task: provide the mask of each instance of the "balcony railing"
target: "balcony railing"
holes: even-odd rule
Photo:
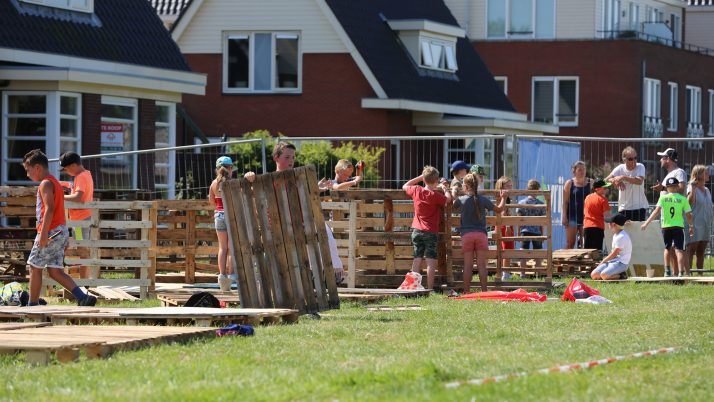
[[[630,29],[625,23],[622,28],[608,31],[598,31],[602,38],[607,39],[620,39],[639,40],[658,43],[663,45],[677,48],[710,56],[714,56],[714,49],[704,47],[681,41],[674,40],[670,38],[658,36],[642,32],[634,29]]]
[[[663,125],[661,117],[644,116],[643,125],[643,137],[648,138],[662,138],[663,132]]]
[[[704,131],[702,123],[687,122],[687,132],[686,134],[687,138],[704,138]],[[687,141],[687,148],[691,150],[699,150],[703,149],[703,141]]]

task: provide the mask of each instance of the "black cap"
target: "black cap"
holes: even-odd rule
[[[674,161],[677,161],[678,157],[678,154],[676,150],[672,148],[667,148],[665,151],[656,153],[659,156],[665,156]]]
[[[611,186],[611,183],[606,181],[602,179],[597,179],[593,184],[593,189],[600,188],[607,188]]]
[[[61,168],[64,168],[72,164],[81,164],[81,159],[79,155],[77,153],[73,152],[67,152],[63,154],[62,154],[59,159]]]
[[[680,182],[679,181],[676,177],[669,177],[665,182],[665,187],[675,186],[679,185]]]
[[[625,224],[628,220],[623,214],[618,213],[618,214],[613,215],[605,218],[605,221],[610,223],[614,223],[618,225],[619,226],[624,226]]]

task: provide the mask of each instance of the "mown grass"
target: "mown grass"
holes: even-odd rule
[[[393,300],[387,304],[421,304],[424,310],[368,312],[364,306],[350,304],[323,314],[321,321],[302,318],[297,325],[258,327],[253,338],[222,338],[179,345],[163,345],[138,351],[121,353],[104,360],[83,360],[75,364],[29,367],[20,356],[0,356],[2,399],[70,401],[85,400],[491,400],[711,400],[714,388],[714,287],[699,285],[676,286],[651,284],[601,283],[594,284],[614,305],[579,305],[557,301],[542,303],[513,303],[453,301],[439,295],[421,299]],[[630,360],[568,374],[534,375],[501,383],[447,389],[444,384],[448,382],[536,369],[653,349],[667,346],[682,347],[677,353]]]

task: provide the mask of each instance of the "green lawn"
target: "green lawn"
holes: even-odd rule
[[[260,327],[253,338],[224,338],[179,345],[166,345],[115,355],[107,359],[43,367],[28,367],[20,356],[0,356],[2,400],[76,401],[81,400],[365,400],[639,400],[706,401],[714,396],[714,287],[702,285],[677,286],[648,284],[600,283],[593,285],[615,303],[611,305],[579,305],[557,301],[539,303],[451,301],[440,295],[422,299],[393,300],[390,304],[421,304],[424,310],[369,312],[362,306],[350,304],[339,310],[325,312],[321,321],[302,317],[297,325]],[[676,353],[631,360],[566,374],[535,375],[500,383],[446,389],[447,382],[537,369],[653,349],[668,346],[683,347]]]

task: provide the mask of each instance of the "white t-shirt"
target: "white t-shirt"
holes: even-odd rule
[[[687,184],[687,180],[686,173],[683,169],[679,168],[676,168],[667,174],[664,178],[660,184],[665,185],[667,179],[671,177],[675,177],[681,183]],[[667,192],[665,188],[662,192],[661,190],[660,196],[664,196]]]
[[[622,230],[618,233],[614,234],[612,242],[612,251],[616,248],[620,249],[619,255],[613,259],[625,264],[629,264],[631,258],[632,250],[632,244],[631,240],[629,236],[625,230]]]
[[[618,211],[629,210],[635,210],[643,208],[647,209],[649,205],[645,194],[644,183],[638,185],[625,181],[623,181],[625,188],[624,190],[619,190],[618,207]],[[626,165],[622,164],[618,165],[611,173],[611,176],[617,176],[638,177],[645,178],[645,168],[643,164],[637,163],[634,170],[627,170]]]

